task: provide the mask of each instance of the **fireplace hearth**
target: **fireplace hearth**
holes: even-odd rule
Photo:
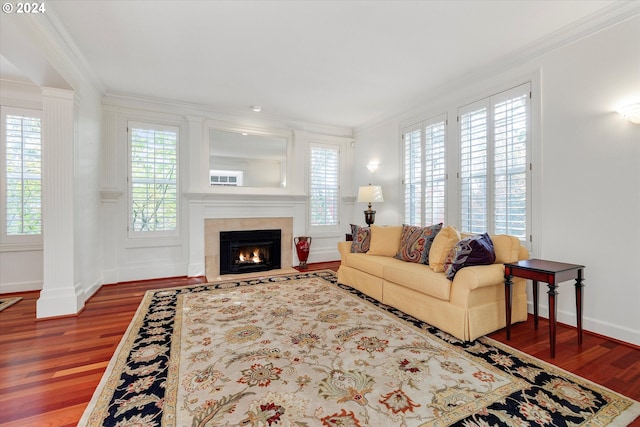
[[[269,230],[220,231],[220,274],[236,274],[269,270],[281,268],[281,230],[277,229]]]

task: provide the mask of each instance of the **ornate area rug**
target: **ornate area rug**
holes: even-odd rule
[[[321,271],[258,279],[191,286],[147,292],[79,425],[84,426],[345,426],[530,426],[625,425],[640,414],[639,403],[486,338],[466,344],[432,327],[377,302],[348,287],[337,284],[333,271]]]
[[[22,299],[22,297],[12,297],[8,298],[0,298],[0,311],[1,311],[11,306],[16,303]]]

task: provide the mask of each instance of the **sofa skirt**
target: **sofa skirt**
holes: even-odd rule
[[[473,289],[468,295],[468,300],[454,302],[437,298],[397,284],[341,264],[338,273],[338,282],[352,287],[375,299],[440,329],[463,341],[470,341],[505,327],[506,323],[504,295],[504,284]],[[522,279],[514,279],[513,289],[512,314],[512,323],[527,321],[527,310],[526,281]]]

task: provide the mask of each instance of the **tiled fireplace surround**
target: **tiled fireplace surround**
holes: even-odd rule
[[[305,235],[305,210],[306,196],[278,196],[252,195],[247,197],[219,195],[201,195],[197,197],[191,197],[189,201],[190,221],[190,253],[189,276],[207,275],[208,280],[212,280],[220,276],[219,261],[219,231],[257,230],[257,229],[282,229],[281,265],[283,269],[293,267],[293,236],[298,235]]]
[[[281,229],[281,267],[292,267],[292,253],[291,246],[285,243],[293,241],[292,226],[292,218],[226,218],[224,219],[205,219],[205,270],[207,278],[210,280],[220,274],[220,231],[233,231],[254,230]]]

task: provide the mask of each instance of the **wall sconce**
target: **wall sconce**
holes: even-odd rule
[[[631,122],[636,124],[640,124],[640,102],[637,103],[629,104],[621,107],[616,111],[624,117]]]
[[[375,173],[377,170],[379,166],[379,163],[376,161],[370,161],[366,166],[370,173]]]
[[[372,209],[372,202],[384,202],[381,186],[375,186],[370,184],[366,186],[359,187],[357,201],[360,203],[368,203],[368,209],[364,211],[366,225],[370,226],[374,223],[375,219],[375,215],[376,211]]]

